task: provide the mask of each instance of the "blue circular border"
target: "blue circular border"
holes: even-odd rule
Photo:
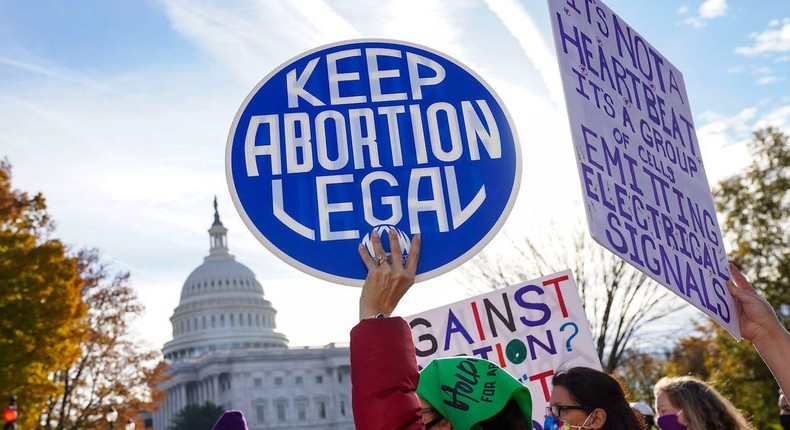
[[[355,39],[324,45],[298,55],[278,67],[261,80],[247,96],[239,108],[231,126],[226,145],[226,174],[229,190],[235,206],[243,221],[253,234],[266,248],[288,264],[301,271],[325,280],[339,284],[359,286],[363,284],[365,271],[363,263],[359,261],[362,277],[361,279],[342,276],[319,269],[304,263],[282,249],[263,234],[250,217],[237,191],[233,175],[233,150],[240,120],[244,117],[250,103],[269,80],[276,76],[284,69],[318,52],[351,45],[372,44],[389,44],[424,51],[451,63],[466,72],[478,82],[498,104],[497,108],[501,111],[505,118],[513,141],[514,169],[514,176],[507,202],[500,213],[498,218],[485,235],[466,251],[439,266],[423,272],[418,271],[416,281],[420,282],[443,274],[464,263],[475,255],[492,240],[501,228],[512,210],[520,187],[522,165],[521,160],[521,151],[517,132],[510,115],[498,94],[476,73],[452,57],[427,47],[407,42],[385,39]],[[334,255],[327,258],[353,258],[358,260],[358,255],[354,251],[358,242],[354,242],[354,247],[349,246],[349,255],[341,257]],[[426,247],[423,240],[423,251]],[[459,176],[465,174],[458,171]]]

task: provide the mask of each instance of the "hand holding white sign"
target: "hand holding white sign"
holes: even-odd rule
[[[371,234],[374,256],[370,255],[365,244],[360,244],[358,248],[359,253],[368,270],[368,274],[365,281],[360,298],[359,315],[360,320],[379,314],[390,315],[393,311],[403,296],[414,283],[416,270],[420,252],[420,235],[418,234],[413,237],[410,251],[405,264],[403,262],[403,253],[397,239],[398,231],[393,228],[388,231],[391,252],[389,258],[383,247],[379,233],[375,231]]]

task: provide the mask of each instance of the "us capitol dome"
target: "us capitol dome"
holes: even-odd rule
[[[349,349],[332,343],[325,346],[289,348],[287,336],[275,331],[276,310],[264,296],[263,286],[248,267],[238,262],[229,252],[226,229],[220,220],[215,197],[214,204],[214,220],[208,231],[210,239],[209,253],[201,264],[190,273],[181,290],[180,300],[171,317],[173,339],[164,344],[163,352],[171,378],[158,388],[166,390],[166,397],[159,403],[153,419],[155,429],[168,429],[184,406],[211,402],[224,408],[243,410],[250,430],[277,429],[352,429]]]
[[[181,290],[180,302],[170,319],[173,327],[173,339],[165,344],[163,353],[166,360],[175,361],[188,357],[198,356],[206,351],[220,349],[259,348],[287,348],[288,341],[285,335],[275,332],[275,310],[269,301],[264,298],[263,287],[248,267],[236,261],[234,256],[229,253],[227,241],[227,230],[220,221],[215,199],[214,221],[209,230],[210,240],[209,255],[204,258],[204,262],[188,276]]]

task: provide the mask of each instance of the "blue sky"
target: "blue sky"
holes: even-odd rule
[[[201,0],[28,2],[0,0],[0,153],[14,165],[14,183],[20,189],[43,192],[58,223],[57,236],[77,247],[98,247],[118,269],[131,271],[132,280],[149,312],[137,323],[137,331],[156,348],[170,338],[169,317],[177,304],[182,283],[207,253],[212,197],[217,194],[224,223],[228,227],[231,252],[256,272],[278,312],[279,327],[297,346],[345,341],[355,319],[358,289],[327,284],[298,273],[268,253],[243,226],[230,200],[224,175],[224,152],[228,130],[238,107],[255,84],[277,66],[300,53],[323,44],[360,37],[401,39],[425,45],[453,56],[478,72],[503,98],[517,125],[525,161],[522,191],[506,230],[531,229],[549,220],[582,214],[567,208],[548,210],[545,203],[560,194],[572,201],[580,197],[546,4],[543,0],[273,1],[237,0],[219,3]],[[683,72],[710,182],[738,172],[749,159],[744,143],[754,128],[772,124],[790,131],[790,1],[701,0],[643,1],[610,0],[606,3]],[[415,288],[402,303],[401,314],[418,312],[469,295],[469,287],[451,273]],[[305,313],[336,322],[318,328],[305,323]]]

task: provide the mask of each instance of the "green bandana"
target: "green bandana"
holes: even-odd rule
[[[461,356],[435,359],[421,371],[417,391],[418,395],[433,406],[440,414],[448,419],[455,430],[481,430],[479,423],[493,417],[504,408],[512,397],[521,409],[530,430],[532,421],[532,402],[529,390],[516,379],[491,361],[473,357]]]

